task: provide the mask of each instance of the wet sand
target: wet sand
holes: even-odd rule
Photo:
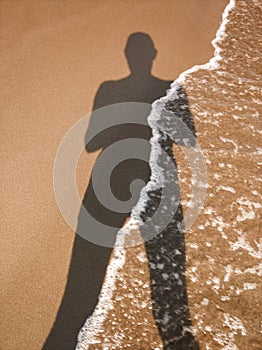
[[[1,322],[0,347],[7,350],[24,349],[41,349],[54,321],[64,291],[75,232],[66,225],[56,205],[53,190],[53,165],[57,147],[67,131],[79,118],[91,112],[96,92],[101,83],[107,80],[119,79],[130,74],[123,52],[128,36],[135,31],[143,31],[151,36],[158,51],[153,70],[154,75],[166,80],[173,80],[183,71],[196,64],[206,63],[213,55],[212,40],[219,25],[222,12],[228,1],[153,1],[121,2],[47,1],[40,3],[29,1],[1,1],[2,73],[2,92],[3,110],[1,120],[2,136],[1,159],[3,164],[1,168],[1,209],[3,217],[1,229]],[[81,196],[86,188],[90,159],[83,159],[79,166],[78,183]]]
[[[153,126],[160,129],[173,121],[167,113],[167,109],[174,104],[176,113],[180,118],[179,101],[184,100],[177,91],[181,83],[187,94],[191,111],[197,130],[197,137],[206,160],[208,181],[200,181],[195,178],[193,185],[207,190],[204,206],[194,225],[188,229],[185,236],[186,246],[187,268],[186,272],[189,309],[196,336],[201,349],[261,349],[261,318],[260,314],[261,296],[261,247],[260,242],[261,199],[260,186],[261,150],[260,146],[261,122],[259,115],[261,111],[261,67],[259,56],[262,8],[256,0],[248,2],[238,1],[231,1],[223,16],[224,20],[215,40],[215,58],[204,66],[197,67],[181,76],[166,97],[155,103],[149,119],[159,120]],[[173,322],[169,310],[179,305],[174,299],[168,299],[168,282],[175,273],[174,267],[169,271],[167,260],[177,263],[180,259],[172,254],[176,249],[167,250],[160,234],[157,238],[159,244],[153,253],[158,255],[153,265],[148,249],[146,258],[143,246],[127,249],[125,263],[116,275],[111,299],[113,304],[113,313],[102,298],[94,314],[81,334],[79,350],[100,349],[109,344],[111,349],[130,348],[136,342],[136,348],[151,349],[196,349],[187,341],[186,346],[173,346],[172,342],[183,337],[168,338],[168,324]],[[190,181],[192,175],[182,151],[176,146],[173,151],[179,166],[183,205],[186,213],[188,207],[192,209]],[[164,291],[165,305],[164,311],[156,321],[165,331],[161,342],[153,325],[151,310],[162,310],[154,291],[157,280],[151,276],[157,276],[161,281],[158,292]],[[153,309],[147,294],[148,269],[141,267],[141,262],[148,259],[150,268]],[[110,266],[117,260],[119,252],[116,248]],[[107,318],[98,317],[100,310],[107,311]],[[170,283],[179,295],[179,284],[171,283]],[[174,231],[169,244],[176,239],[178,233]],[[105,282],[112,280],[109,268]],[[148,330],[154,331],[155,337],[147,334]],[[131,315],[126,326],[126,314]],[[189,327],[182,326],[185,335]],[[140,299],[143,294],[146,308]],[[168,241],[168,230],[163,233]],[[178,256],[184,251],[179,247]],[[196,164],[200,158],[195,154]],[[106,282],[103,290],[107,290]]]

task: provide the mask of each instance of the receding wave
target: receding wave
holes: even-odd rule
[[[179,76],[165,96],[153,103],[148,122],[153,131],[150,160],[152,175],[150,182],[142,189],[139,201],[132,211],[130,220],[118,233],[115,246],[107,271],[99,301],[93,314],[86,322],[79,334],[77,350],[134,348],[153,349],[171,349],[181,346],[188,349],[199,349],[199,343],[209,349],[227,349],[248,348],[250,343],[259,348],[258,337],[259,331],[251,317],[260,318],[256,309],[258,298],[249,299],[256,287],[256,277],[259,273],[258,260],[261,256],[258,233],[258,213],[260,209],[259,178],[257,163],[261,163],[259,111],[261,103],[261,69],[259,51],[261,35],[261,3],[255,0],[245,1],[231,0],[223,13],[221,25],[212,43],[215,49],[214,56],[207,64],[193,67]],[[180,195],[179,188],[174,188],[174,195],[169,196],[167,204],[163,206],[163,215],[176,207],[166,228],[154,239],[148,241],[145,246],[128,244],[133,240],[141,243],[157,229],[157,222],[150,226],[143,225],[154,215],[167,184],[178,182],[178,174],[168,170],[168,159],[172,158],[172,141],[180,146],[190,149],[197,164],[199,159],[197,143],[201,145],[208,168],[208,186],[204,180],[198,183],[199,195],[207,191],[205,205],[196,222],[190,222],[191,206],[195,210],[201,209],[202,201],[185,201],[185,209],[190,211],[188,228],[182,213],[183,209],[177,201]],[[186,285],[184,262],[184,224],[187,229],[187,291]],[[177,120],[181,120],[190,132],[180,131],[177,135],[173,132],[178,129]],[[174,232],[182,239],[177,240],[172,236]],[[158,259],[157,245],[162,254]],[[128,314],[128,307],[132,307],[132,315]],[[191,122],[193,115],[196,130]],[[151,274],[151,287],[148,281]],[[159,173],[163,174],[161,183]]]

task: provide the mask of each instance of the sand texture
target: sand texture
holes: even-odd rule
[[[1,315],[0,348],[6,350],[28,349],[42,349],[54,323],[65,289],[75,237],[74,231],[66,224],[56,204],[53,188],[53,166],[57,148],[64,135],[75,122],[92,111],[96,93],[103,82],[120,79],[130,74],[123,51],[130,33],[141,31],[150,35],[158,52],[151,73],[164,81],[174,81],[181,72],[197,64],[205,64],[213,55],[212,41],[221,21],[221,15],[227,3],[223,0],[153,1],[118,1],[1,1],[1,38],[2,102],[1,127],[2,131],[1,154],[1,209],[2,213],[1,234]],[[261,11],[256,0],[251,0],[248,9],[243,1],[236,1],[236,8],[230,15],[229,36],[221,42],[223,62],[212,71],[204,69],[188,74],[183,82],[197,131],[197,137],[206,158],[208,169],[208,185],[205,205],[196,223],[186,234],[187,288],[190,315],[201,349],[260,349],[260,296],[258,279],[259,269],[259,218],[261,198],[259,194],[259,156],[261,122],[258,118],[261,86],[257,33],[261,30]],[[144,247],[140,246],[127,251],[125,265],[114,296],[114,311],[103,326],[100,336],[113,349],[131,348],[134,343],[142,349],[163,348],[162,342],[153,317],[150,297],[149,272]],[[51,338],[45,350],[75,348],[78,329],[74,329],[67,318]],[[83,197],[97,153],[87,154],[82,154],[78,170],[78,192]],[[174,147],[174,153],[179,165],[181,189],[185,207],[190,188],[186,162],[179,150]],[[100,264],[103,254],[109,258],[110,254],[93,247],[89,268],[94,271],[91,283],[99,290],[95,271],[107,267]],[[79,302],[79,309],[87,307],[89,300],[98,297],[87,292]],[[133,291],[129,299],[126,291]]]

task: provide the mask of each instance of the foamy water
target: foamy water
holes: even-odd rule
[[[151,113],[148,119],[153,132],[151,159],[152,179],[143,190],[137,206],[133,209],[130,222],[118,233],[116,245],[108,267],[104,283],[97,306],[93,314],[86,322],[79,335],[77,350],[134,348],[137,341],[144,337],[138,333],[137,340],[131,337],[132,332],[121,325],[121,311],[126,301],[118,290],[130,279],[137,277],[137,282],[133,290],[129,288],[126,292],[132,300],[134,311],[129,323],[130,327],[136,328],[140,311],[150,307],[148,299],[143,307],[141,299],[134,305],[140,292],[147,290],[150,296],[150,288],[143,270],[137,272],[142,275],[126,275],[126,269],[130,268],[129,256],[147,263],[147,257],[143,248],[125,249],[125,241],[144,222],[141,218],[148,201],[147,194],[162,187],[157,174],[162,171],[161,167],[165,155],[161,149],[159,141],[163,136],[162,132],[172,131],[172,124],[168,118],[166,107],[168,102],[179,100],[182,96],[177,92],[182,85],[188,95],[190,110],[195,120],[198,141],[203,150],[208,168],[208,178],[207,195],[204,207],[196,222],[187,233],[187,275],[190,312],[195,330],[184,328],[183,332],[194,332],[203,348],[208,349],[243,349],[248,348],[259,349],[259,296],[257,276],[261,275],[261,243],[259,235],[259,215],[261,211],[261,196],[259,192],[260,178],[257,164],[261,163],[261,124],[259,117],[261,102],[261,67],[259,60],[259,44],[261,44],[261,6],[259,1],[235,1],[231,0],[223,13],[222,23],[213,42],[215,50],[214,56],[206,65],[196,66],[182,74],[172,85],[166,96],[153,103]],[[154,349],[169,349],[157,336],[150,338],[143,348]],[[165,272],[165,266],[160,264],[156,268],[162,270],[163,279],[171,277]],[[180,182],[189,177],[186,173],[181,175]],[[137,326],[147,328],[143,322]],[[161,321],[168,323],[168,317]]]

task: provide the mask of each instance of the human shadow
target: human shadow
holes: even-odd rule
[[[153,314],[161,336],[166,349],[198,349],[197,341],[187,329],[191,326],[186,291],[185,268],[185,250],[182,207],[179,203],[178,210],[169,225],[160,235],[145,243],[150,269],[153,310]],[[74,350],[77,344],[77,336],[86,319],[91,316],[97,303],[112,249],[92,243],[76,234],[73,248],[68,276],[64,294],[53,326],[42,350]],[[94,101],[93,110],[116,103],[129,102],[141,102],[150,104],[164,95],[172,82],[159,79],[151,74],[152,65],[157,53],[152,40],[149,35],[139,32],[131,35],[128,39],[125,52],[131,74],[121,80],[104,82],[99,88]],[[120,163],[111,174],[110,184],[112,192],[117,199],[125,201],[130,198],[129,183],[140,177],[146,184],[149,180],[151,172],[147,162],[137,159],[130,159]],[[131,138],[150,139],[152,135],[149,126],[124,122],[120,125],[111,126],[99,133],[86,144],[86,149],[88,153],[99,150],[103,151],[116,142]],[[96,195],[91,178],[83,199],[83,206],[94,219],[114,229],[115,235],[129,216],[131,212],[121,213],[111,210],[102,205]],[[144,219],[151,215],[152,204],[156,204],[159,199],[159,193],[152,193],[146,210],[142,215]],[[164,136],[161,145],[176,164],[172,154],[172,140]],[[84,218],[84,208],[79,212],[77,232],[89,229]],[[193,120],[189,110],[187,98],[181,86],[183,104],[187,106],[185,111],[191,128],[194,132]],[[86,136],[86,141],[99,122],[99,118],[95,119],[93,112]],[[163,279],[162,270],[157,269],[157,264],[164,264],[165,272],[169,276],[168,280]],[[171,100],[167,108],[176,109],[175,105]],[[139,199],[139,188],[134,197]],[[140,117],[146,121],[147,114]],[[180,202],[178,183],[177,194]]]

